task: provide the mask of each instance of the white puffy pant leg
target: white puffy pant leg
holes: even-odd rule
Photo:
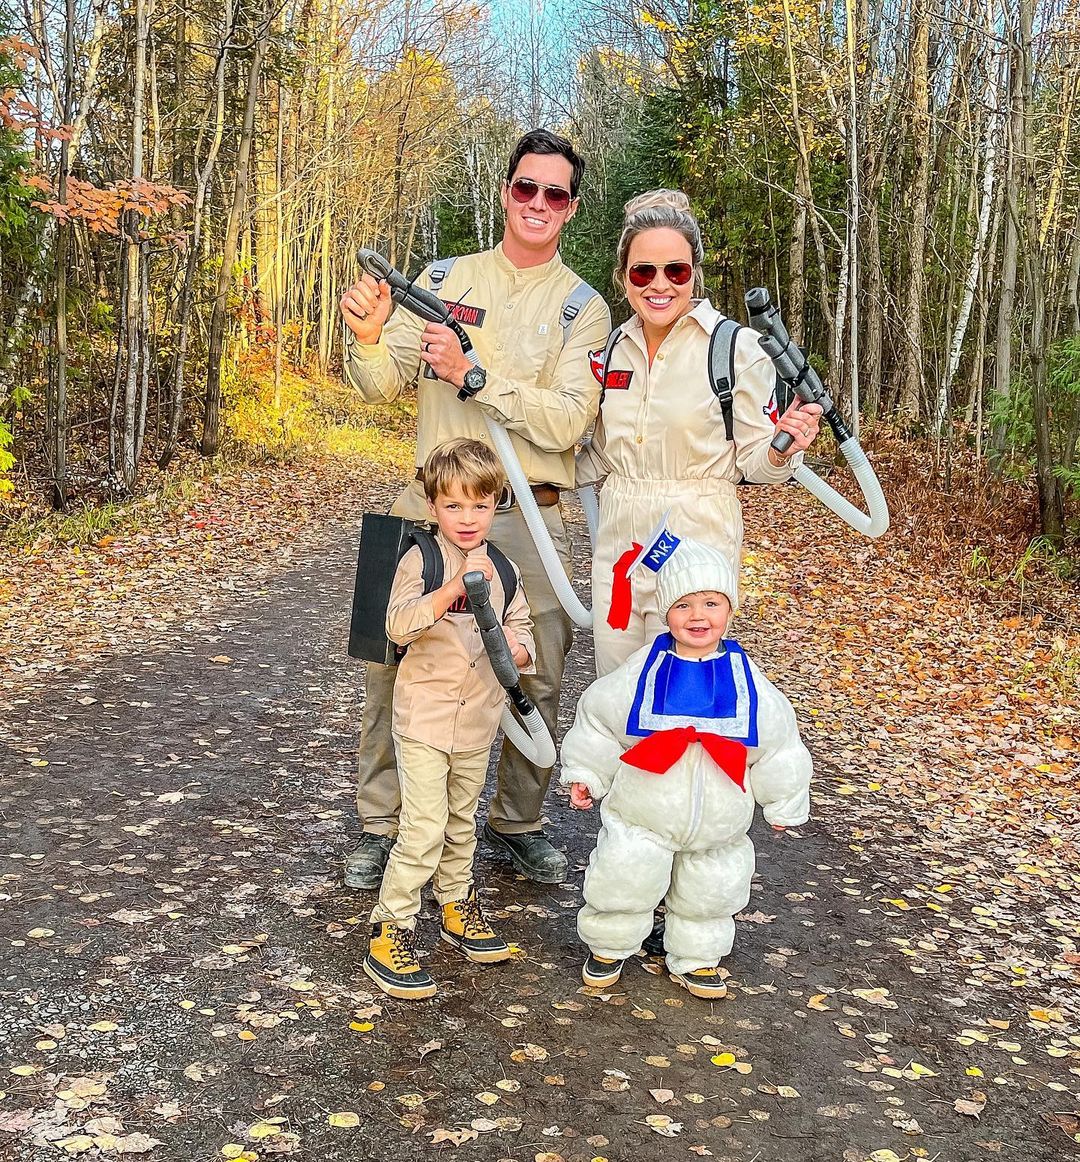
[[[580,938],[595,955],[618,960],[626,959],[636,954],[652,928],[654,910],[669,887],[673,853],[660,837],[645,829],[628,825],[608,810],[605,802],[601,809],[602,826],[586,872],[583,891],[585,903],[578,915],[578,931]]]
[[[666,899],[667,906],[665,934],[666,963],[670,971],[677,974],[714,966],[731,951],[735,933],[734,915],[744,909],[749,902],[751,882],[755,866],[755,852],[750,838],[744,836],[721,847],[704,851],[675,852],[671,883]]]

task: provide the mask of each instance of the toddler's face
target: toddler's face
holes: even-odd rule
[[[716,650],[726,629],[731,613],[730,601],[726,595],[715,591],[706,591],[685,595],[674,603],[667,613],[667,625],[676,643],[676,652],[680,657],[702,658]]]
[[[468,494],[458,481],[453,481],[446,491],[437,495],[434,502],[427,500],[430,514],[436,521],[443,535],[466,554],[481,545],[488,535],[494,518],[497,499],[493,493],[475,497]]]

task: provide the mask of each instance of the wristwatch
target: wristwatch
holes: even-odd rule
[[[463,400],[473,397],[486,386],[486,373],[482,368],[474,366],[464,373],[463,386],[459,389],[458,397]]]

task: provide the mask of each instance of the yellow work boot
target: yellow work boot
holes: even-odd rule
[[[474,888],[465,899],[447,903],[442,906],[441,937],[472,961],[479,963],[491,963],[506,960],[511,956],[511,949],[492,929],[484,914]]]
[[[720,970],[715,966],[699,968],[691,971],[679,974],[669,974],[672,980],[688,990],[692,995],[709,1000],[719,1000],[725,998],[728,990],[726,984],[720,975]]]
[[[387,923],[373,924],[368,954],[363,963],[364,971],[385,994],[400,999],[425,999],[435,995],[437,989],[434,981],[418,961],[413,933],[410,929]]]

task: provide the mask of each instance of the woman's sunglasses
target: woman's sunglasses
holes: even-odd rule
[[[665,264],[662,268],[665,277],[672,285],[682,286],[688,283],[693,277],[693,267],[691,263],[683,262],[673,262]],[[645,263],[639,263],[630,267],[627,273],[630,283],[637,288],[644,288],[650,285],[657,275],[658,268],[655,264]]]
[[[526,204],[532,201],[540,190],[543,190],[544,198],[548,207],[555,212],[562,212],[567,209],[571,201],[571,193],[562,187],[539,183],[529,179],[518,178],[510,186],[510,192],[515,201],[522,204]]]

